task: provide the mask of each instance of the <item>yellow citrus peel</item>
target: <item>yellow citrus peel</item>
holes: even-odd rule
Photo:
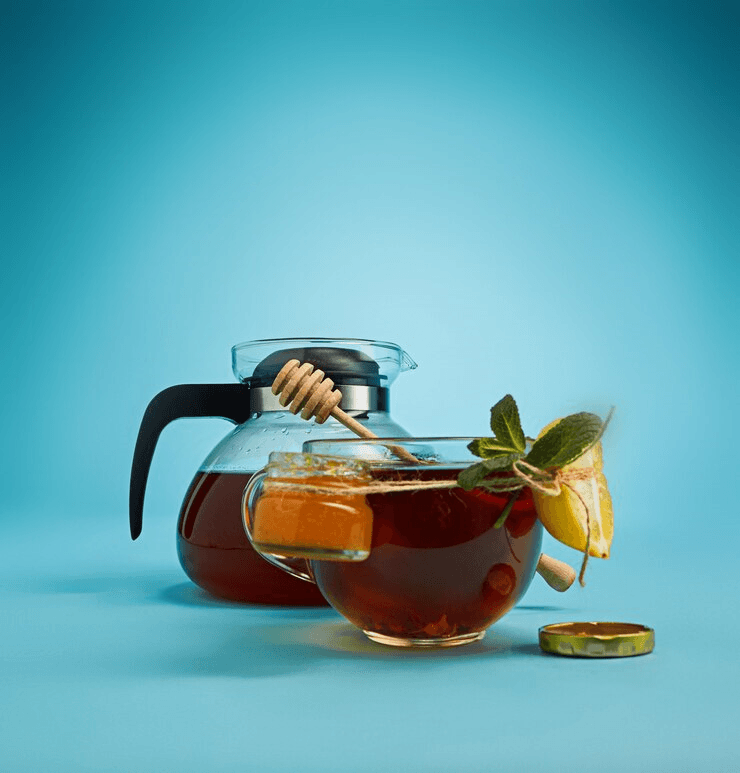
[[[533,488],[532,492],[538,516],[546,530],[556,539],[566,545],[593,557],[608,558],[613,535],[613,511],[611,497],[603,471],[603,458],[600,440],[576,460],[562,467],[558,474],[561,490],[558,495],[548,495]],[[547,426],[541,431],[540,436],[558,423],[560,418]]]

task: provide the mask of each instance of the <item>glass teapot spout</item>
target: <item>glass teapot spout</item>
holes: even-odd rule
[[[410,370],[416,369],[418,367],[417,363],[413,360],[409,354],[403,350],[400,350],[400,363],[399,372],[404,372]]]

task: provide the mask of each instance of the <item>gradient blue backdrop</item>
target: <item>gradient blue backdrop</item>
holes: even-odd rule
[[[16,508],[53,504],[68,514],[125,519],[126,479],[138,420],[150,396],[174,382],[231,380],[229,346],[243,340],[308,334],[380,338],[401,343],[420,365],[394,389],[394,415],[415,433],[483,433],[490,404],[508,390],[518,398],[528,432],[570,409],[618,407],[609,452],[616,492],[657,497],[648,528],[674,521],[676,473],[697,446],[727,458],[737,372],[737,6],[714,3],[274,3],[139,2],[6,3],[3,23],[6,219],[3,320],[6,501]],[[156,461],[148,516],[177,508],[184,481],[226,426],[170,429]],[[646,468],[668,486],[647,485]]]
[[[517,397],[528,433],[567,411],[618,409],[604,445],[618,522],[613,561],[638,541],[656,562],[664,549],[709,561],[737,540],[736,466],[738,347],[738,4],[733,2],[205,2],[2,2],[2,411],[3,527],[29,546],[34,528],[49,552],[59,548],[43,530],[62,521],[72,527],[64,540],[105,523],[120,532],[121,551],[145,551],[177,572],[173,541],[179,502],[196,467],[229,425],[215,420],[176,423],[163,435],[152,470],[142,544],[127,544],[127,489],[131,455],[140,417],[153,394],[172,383],[231,380],[229,347],[249,339],[309,335],[377,338],[398,342],[419,362],[419,369],[400,378],[393,390],[393,416],[416,434],[485,434],[490,405],[507,391]],[[721,544],[698,541],[694,523],[707,516]]]

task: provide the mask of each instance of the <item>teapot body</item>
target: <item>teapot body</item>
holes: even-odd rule
[[[252,341],[232,347],[232,368],[238,383],[232,384],[194,384],[169,387],[158,394],[148,405],[138,435],[132,466],[130,496],[130,526],[133,540],[141,533],[145,488],[154,450],[162,429],[178,417],[221,416],[237,426],[209,453],[192,480],[182,504],[177,525],[177,554],[185,572],[194,583],[216,597],[236,602],[287,605],[322,605],[326,603],[314,585],[281,572],[256,553],[243,531],[241,512],[242,492],[253,473],[263,467],[272,451],[297,451],[309,439],[353,437],[350,431],[332,418],[319,425],[293,414],[272,394],[271,385],[280,368],[291,358],[307,362],[324,371],[342,393],[341,408],[380,437],[405,437],[409,434],[389,416],[389,386],[398,374],[417,366],[397,344],[356,339],[299,338]]]

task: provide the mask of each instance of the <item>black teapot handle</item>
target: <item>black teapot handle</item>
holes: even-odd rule
[[[235,384],[191,384],[172,386],[162,391],[151,400],[144,414],[137,438],[132,464],[130,485],[129,511],[131,536],[134,541],[142,532],[143,507],[146,484],[156,444],[163,429],[171,422],[179,418],[198,417],[220,417],[239,424],[247,420],[250,414],[250,390],[248,384],[239,383]]]

